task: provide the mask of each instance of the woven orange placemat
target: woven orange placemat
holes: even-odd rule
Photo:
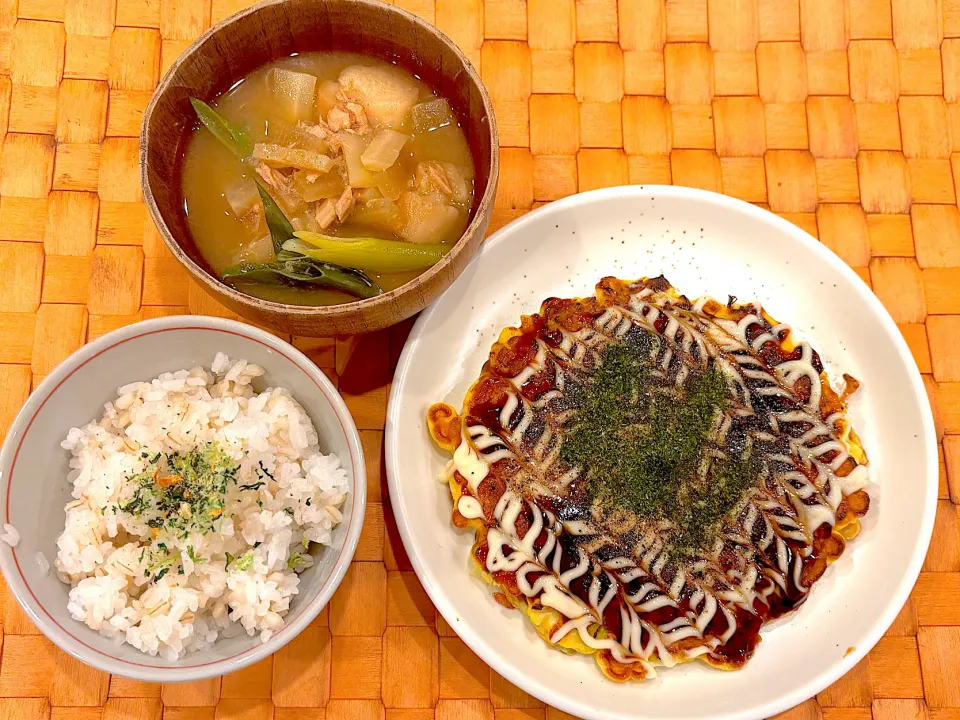
[[[898,321],[926,381],[942,439],[940,504],[933,544],[916,588],[894,625],[868,657],[836,685],[783,716],[798,720],[960,720],[960,313],[960,0],[404,0],[399,3],[445,30],[478,65],[494,99],[503,144],[501,184],[491,230],[543,203],[583,190],[624,183],[676,183],[720,191],[770,208],[819,238],[859,272]],[[208,25],[252,3],[247,0],[0,0],[0,431],[4,431],[34,385],[82,343],[137,319],[187,312],[233,316],[194,285],[166,250],[146,214],[138,183],[137,140],[142,113],[163,69]],[[369,503],[361,545],[343,586],[313,626],[273,657],[233,676],[187,685],[158,686],[124,680],[82,666],[39,635],[3,587],[0,720],[377,720],[555,720],[565,716],[525,694],[486,667],[438,617],[411,570],[390,517],[381,457],[388,385],[408,324],[359,339],[291,339],[338,383],[361,430],[368,459]]]

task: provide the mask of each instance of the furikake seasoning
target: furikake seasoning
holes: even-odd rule
[[[660,339],[647,333],[641,340],[610,345],[604,352],[599,366],[586,385],[575,425],[561,447],[561,459],[569,465],[587,469],[587,491],[607,512],[622,509],[636,513],[642,521],[667,520],[677,529],[670,547],[683,556],[711,543],[725,518],[737,507],[745,492],[753,485],[758,472],[748,451],[717,453],[704,480],[699,472],[705,451],[712,445],[719,415],[728,409],[730,402],[727,382],[721,369],[711,366],[704,370],[692,370],[679,386],[665,381],[653,362]]]
[[[185,537],[192,532],[207,532],[223,513],[228,487],[237,481],[238,466],[216,442],[200,445],[190,451],[144,456],[145,468],[128,479],[136,486],[131,498],[119,506],[120,511],[132,514],[145,521],[150,528],[158,531],[162,530]]]

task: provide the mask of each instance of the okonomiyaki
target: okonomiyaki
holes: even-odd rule
[[[819,578],[858,533],[868,507],[866,454],[846,415],[846,402],[858,382],[845,375],[842,391],[832,387],[817,351],[756,304],[686,299],[662,277],[631,282],[607,278],[598,283],[594,298],[545,300],[537,314],[523,317],[520,326],[503,330],[459,412],[442,402],[429,408],[428,425],[434,441],[453,456],[443,474],[453,498],[452,524],[475,532],[471,565],[493,588],[496,601],[522,611],[547,643],[561,650],[592,655],[606,676],[618,681],[653,677],[656,668],[698,659],[723,670],[740,668],[755,652],[764,623],[801,607]]]

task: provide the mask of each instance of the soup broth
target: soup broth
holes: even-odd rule
[[[431,262],[400,257],[408,249],[414,258],[429,250],[434,262],[458,241],[469,221],[474,197],[474,168],[466,138],[447,101],[410,73],[386,62],[353,53],[317,52],[285,58],[257,69],[210,104],[218,115],[244,131],[253,152],[242,159],[202,124],[189,136],[183,159],[182,186],[185,213],[197,248],[214,273],[245,293],[276,302],[306,305],[330,305],[358,299],[345,292],[280,276],[257,279],[262,273],[239,275],[232,270],[276,264],[276,249],[257,184],[265,190],[296,230],[342,239],[363,238],[391,241],[388,254],[364,255],[371,243],[331,243],[329,237],[315,247],[297,239],[285,246],[305,253],[327,248],[313,257],[362,270],[384,291],[392,290],[420,274]],[[339,253],[341,244],[351,252]]]

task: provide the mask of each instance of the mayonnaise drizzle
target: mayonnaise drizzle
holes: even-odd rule
[[[619,663],[640,663],[652,675],[654,662],[667,665],[713,652],[737,633],[734,605],[752,612],[755,600],[768,600],[777,589],[808,591],[800,582],[812,534],[821,524],[833,525],[842,498],[867,486],[867,468],[857,463],[845,477],[837,474],[851,456],[837,435],[847,425],[844,415],[835,413],[825,420],[820,416],[821,381],[809,343],[792,341],[800,354],[768,369],[753,356],[768,343],[782,344],[793,332],[785,325],[770,327],[758,309],[735,322],[704,315],[705,298],[688,307],[663,294],[642,286],[624,306],[609,306],[589,326],[575,333],[560,329],[557,343],[549,346],[538,338],[535,358],[509,381],[512,387],[497,415],[502,432],[478,426],[468,427],[452,463],[474,493],[498,460],[518,457],[524,464],[525,491],[508,483],[493,512],[496,525],[485,529],[487,572],[514,572],[518,590],[531,601],[558,611],[566,620],[550,636],[555,644],[574,632],[587,647],[607,651]],[[650,351],[663,376],[681,386],[694,368],[706,366],[711,357],[726,374],[732,396],[740,405],[716,420],[715,437],[721,446],[730,431],[733,414],[754,415],[754,402],[761,398],[783,398],[785,410],[768,404],[764,416],[770,426],[752,431],[756,442],[772,443],[786,437],[790,453],[772,457],[760,491],[745,502],[738,529],[727,540],[760,552],[760,564],[743,555],[739,565],[724,572],[709,555],[687,569],[675,569],[659,531],[651,529],[637,542],[633,554],[597,563],[596,552],[636,525],[628,522],[615,532],[610,525],[585,519],[558,520],[535,503],[538,494],[563,492],[582,475],[578,468],[557,469],[565,424],[576,419],[573,411],[550,410],[563,399],[571,373],[583,373],[596,366],[606,345],[625,339],[635,327],[658,334],[666,343]],[[620,595],[620,639],[596,637],[596,630],[611,602]],[[523,384],[546,368],[554,386],[532,400],[523,395]],[[476,498],[464,493],[457,508],[467,519],[483,519],[483,508]],[[676,611],[671,619],[654,626],[643,617],[666,607]],[[807,394],[801,404],[787,402],[805,377]],[[783,431],[791,423],[806,423],[810,428],[799,437]],[[581,599],[569,589],[586,576],[586,599]],[[700,641],[681,650],[672,647],[692,637]],[[785,539],[804,545],[791,553]],[[706,478],[710,465],[706,458],[699,471]],[[550,413],[551,423],[537,422],[542,413]],[[724,540],[717,540],[717,555],[724,549]],[[625,586],[640,586],[627,594]]]
[[[478,519],[484,517],[482,506],[478,500],[474,497],[464,494],[458,501],[457,508],[461,515],[468,519]]]
[[[471,490],[475,493],[481,481],[486,478],[489,471],[489,464],[481,458],[475,447],[471,444],[468,438],[464,437],[452,456],[455,470],[466,479]]]

